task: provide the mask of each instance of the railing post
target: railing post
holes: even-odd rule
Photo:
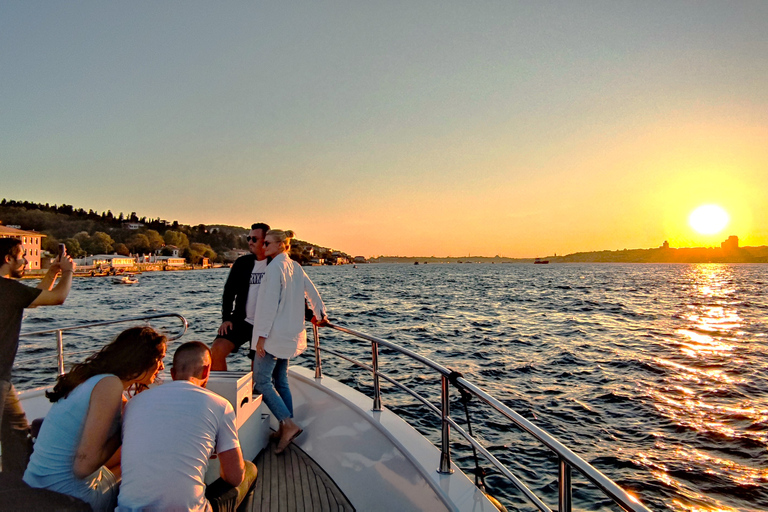
[[[449,392],[450,390],[448,377],[443,374],[441,382],[441,408],[442,428],[441,453],[440,464],[438,470],[439,473],[448,474],[454,473],[451,467],[450,442],[450,425],[448,422],[450,411]]]
[[[372,341],[372,360],[373,376],[374,394],[373,411],[381,411],[381,398],[379,378],[378,371],[378,343]]]
[[[314,343],[315,355],[315,378],[322,378],[321,361],[320,349],[319,340],[319,334],[317,325],[313,324]]]
[[[571,468],[563,458],[560,458],[559,465],[559,478],[558,482],[559,490],[559,512],[571,512],[572,508]]]
[[[63,343],[63,334],[61,330],[56,330],[57,338],[57,355],[58,371],[59,375],[63,375],[65,373],[64,368]]]

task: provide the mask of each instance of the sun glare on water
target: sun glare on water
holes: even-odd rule
[[[689,224],[697,233],[709,235],[717,233],[721,231],[728,225],[730,218],[727,212],[719,206],[710,204],[701,206],[695,209],[689,216]]]

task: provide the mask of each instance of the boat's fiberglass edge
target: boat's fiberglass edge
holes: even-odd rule
[[[330,377],[315,379],[313,370],[293,365],[288,371],[293,398],[295,420],[304,427],[304,432],[296,441],[297,445],[318,463],[338,485],[357,510],[446,510],[488,512],[497,512],[496,508],[460,469],[452,463],[453,474],[442,474],[437,471],[441,454],[434,445],[401,418],[384,407],[382,411],[372,411],[372,399]]]

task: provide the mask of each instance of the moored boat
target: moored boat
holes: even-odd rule
[[[112,277],[113,284],[126,284],[130,285],[139,283],[139,279],[132,274],[123,274],[123,275]]]

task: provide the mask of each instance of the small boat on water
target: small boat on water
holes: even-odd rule
[[[424,356],[389,341],[336,325],[329,328],[348,335],[352,344],[363,340],[370,349],[371,361],[362,362],[349,357],[348,353],[321,346],[317,327],[313,326],[315,368],[291,366],[289,372],[296,421],[304,427],[304,434],[293,443],[285,455],[275,456],[269,445],[269,430],[277,428],[277,422],[259,395],[252,395],[251,372],[214,372],[207,387],[228,399],[236,411],[239,437],[244,456],[256,462],[259,475],[248,499],[238,510],[306,510],[304,504],[312,503],[314,510],[367,510],[496,512],[507,509],[487,493],[483,479],[471,479],[451,459],[451,445],[463,440],[471,445],[477,465],[480,455],[497,470],[509,485],[542,512],[554,511],[483,445],[480,438],[473,435],[468,410],[466,424],[451,414],[451,391],[458,392],[465,407],[470,398],[502,415],[509,424],[499,428],[517,427],[538,440],[555,455],[559,463],[556,497],[544,497],[549,501],[557,500],[557,511],[569,512],[573,509],[571,475],[574,469],[582,479],[594,485],[591,491],[604,494],[591,505],[605,508],[607,500],[630,512],[650,512],[637,499],[549,434],[455,372]],[[384,406],[379,383],[381,378],[409,394],[438,417],[440,442],[435,445],[392,410]],[[441,401],[437,405],[379,368],[379,347],[385,347],[387,354],[396,353],[424,366],[425,375],[434,375]],[[373,398],[322,373],[322,357],[336,356],[370,372]],[[168,336],[169,340],[181,339],[187,329],[187,320],[179,314],[166,313],[140,318],[132,318],[25,333],[21,337],[57,334],[59,373],[64,372],[62,335],[69,331],[126,322],[147,324],[150,320],[171,317],[181,319],[182,328]],[[29,419],[44,417],[51,405],[45,397],[46,387],[21,392],[19,396]],[[218,460],[212,459],[205,480],[208,485],[219,476]]]
[[[551,261],[543,259],[537,258],[536,258],[534,262],[534,264],[549,264],[550,262]]]
[[[122,275],[113,277],[113,284],[126,284],[130,285],[139,283],[139,279],[132,274],[124,274]]]

